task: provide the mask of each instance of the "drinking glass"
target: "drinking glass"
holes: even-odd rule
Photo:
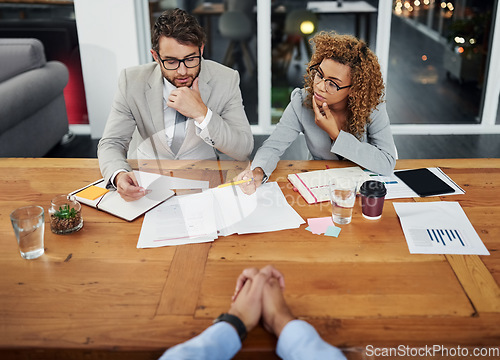
[[[357,181],[351,178],[337,177],[339,178],[331,178],[329,182],[329,187],[330,199],[332,206],[332,217],[334,223],[341,224],[347,224],[351,223],[353,207],[355,202],[357,185]]]
[[[44,230],[45,224],[44,209],[39,206],[26,206],[14,210],[10,215],[11,222],[16,236],[20,253],[24,259],[35,259],[44,254]]]

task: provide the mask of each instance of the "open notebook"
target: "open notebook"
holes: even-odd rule
[[[78,201],[84,204],[109,213],[125,220],[131,221],[176,194],[171,189],[171,182],[170,177],[157,174],[138,171],[134,171],[139,184],[146,189],[148,193],[141,199],[129,202],[123,200],[117,191],[106,189],[105,179],[101,179],[69,194],[75,196]]]
[[[328,192],[329,180],[330,178],[341,177],[347,177],[356,180],[358,184],[358,189],[365,180],[370,180],[370,175],[359,167],[355,166],[356,167],[338,168],[312,171],[301,173],[289,174],[287,178],[309,204],[312,204],[331,200]]]

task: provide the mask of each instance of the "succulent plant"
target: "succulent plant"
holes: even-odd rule
[[[55,212],[54,212],[53,216],[62,219],[69,219],[74,218],[78,215],[76,210],[74,208],[70,208],[68,204],[66,204],[61,207]]]

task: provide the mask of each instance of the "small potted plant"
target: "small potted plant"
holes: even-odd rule
[[[83,219],[81,215],[81,204],[76,200],[74,196],[62,195],[58,195],[52,200],[50,209],[49,210],[51,231],[57,234],[67,234],[75,232],[79,230],[83,227]]]

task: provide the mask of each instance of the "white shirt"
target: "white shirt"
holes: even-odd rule
[[[164,77],[163,82],[164,84],[163,89],[163,108],[164,118],[165,132],[167,139],[168,146],[171,146],[174,133],[175,124],[176,110],[172,108],[168,107],[167,103],[171,92],[178,88],[165,79]],[[212,113],[210,109],[208,109],[207,113],[202,123],[198,124],[195,120],[194,123],[199,130],[197,134],[202,130],[206,128],[212,117]],[[192,119],[188,119],[188,121],[193,121]],[[187,120],[185,123],[187,127]]]

